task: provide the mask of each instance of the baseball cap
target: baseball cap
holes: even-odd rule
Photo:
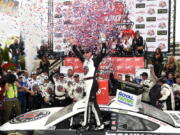
[[[36,75],[37,73],[36,72],[32,72],[31,75]]]
[[[59,74],[60,77],[64,77],[64,74],[62,73]]]
[[[79,74],[75,74],[74,77],[77,78],[79,77]]]
[[[142,76],[144,76],[148,77],[148,74],[145,72],[144,72],[140,75]]]
[[[130,74],[126,74],[125,76],[126,78],[130,77]]]

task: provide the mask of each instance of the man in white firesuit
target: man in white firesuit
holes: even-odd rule
[[[162,104],[162,110],[174,110],[175,108],[175,104],[173,91],[171,87],[167,84],[166,85],[166,80],[164,78],[160,78],[158,81],[158,83],[161,87],[161,92],[160,90],[161,97],[160,97],[158,102]]]
[[[64,80],[64,74],[62,73],[60,73],[58,79],[56,79],[58,78],[54,79],[55,87],[54,102],[55,107],[56,106],[63,107],[67,105],[68,105],[67,102],[66,98],[67,98],[66,88],[66,84],[67,84],[66,80]]]
[[[70,99],[71,97],[73,100],[73,102],[76,102],[82,99],[83,99],[83,98],[85,94],[85,84],[83,80],[80,80],[80,78],[78,74],[75,74],[74,76],[74,80],[70,91],[69,92]]]
[[[96,55],[98,56],[93,56],[92,50],[90,48],[86,48],[84,51],[84,56],[81,52],[77,47],[76,45],[73,45],[73,48],[72,48],[77,57],[83,62],[83,67],[86,68],[86,72],[87,72],[84,76],[84,80],[86,85],[85,89],[86,93],[85,100],[85,106],[84,121],[82,124],[84,127],[87,126],[87,123],[90,123],[91,116],[91,112],[93,112],[95,117],[97,126],[95,129],[95,130],[99,130],[104,129],[104,126],[99,107],[96,100],[96,93],[98,90],[98,84],[96,78],[96,73],[99,65],[102,60],[106,55],[106,45],[104,42],[102,45],[102,48],[99,54]]]
[[[148,74],[145,72],[144,72],[141,74],[142,80],[140,84],[143,86],[144,91],[142,95],[142,101],[143,101],[150,104],[150,98],[149,94],[150,90],[154,84],[152,80],[148,79]]]

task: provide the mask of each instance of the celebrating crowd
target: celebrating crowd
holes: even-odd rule
[[[82,76],[80,74],[74,73],[73,69],[68,69],[67,73],[62,73],[60,67],[52,72],[49,72],[50,63],[47,57],[42,54],[42,48],[38,54],[41,60],[36,72],[31,72],[30,75],[27,71],[18,69],[18,57],[16,44],[10,47],[14,63],[17,64],[17,71],[5,70],[1,67],[0,70],[0,111],[2,124],[15,116],[25,112],[41,108],[52,107],[64,107],[85,98],[86,100],[86,108],[84,116],[84,127],[87,123],[88,107],[91,107],[92,111],[95,115],[98,128],[104,128],[101,118],[101,114],[96,101],[96,93],[98,89],[98,85],[96,80],[98,67],[103,58],[107,55],[108,40],[106,43],[102,43],[101,51],[93,57],[93,50],[89,48],[83,50],[77,45],[72,44],[72,50],[77,57],[83,62],[84,72]],[[139,84],[145,89],[142,95],[142,101],[163,110],[180,110],[180,72],[177,71],[176,61],[174,56],[169,56],[167,63],[163,64],[163,55],[160,48],[157,48],[154,53],[152,59],[148,61],[148,67],[151,71],[151,75],[145,72],[141,73],[141,78],[132,78],[130,74],[126,74],[124,80],[122,74],[118,74],[115,79],[113,73],[110,74],[109,82],[110,88],[110,96],[115,96],[117,88],[113,83],[116,82],[123,87],[123,81]],[[114,38],[110,50],[117,56],[129,56],[133,55],[139,56],[143,56],[145,47],[143,39],[138,30],[135,32],[129,28],[128,28],[122,32],[122,38]]]
[[[1,108],[3,113],[3,121],[5,122],[7,121],[14,116],[14,114],[18,115],[22,113],[36,109],[47,107],[59,106],[63,107],[72,103],[78,101],[84,97],[85,93],[84,88],[85,88],[84,81],[80,80],[80,78],[78,74],[74,74],[72,69],[69,69],[66,77],[63,73],[55,72],[57,71],[53,72],[50,76],[48,76],[48,72],[43,72],[40,74],[33,72],[29,75],[28,72],[24,71],[19,71],[19,70],[15,72],[11,71],[1,73],[1,94],[4,98],[3,105],[4,108]]]

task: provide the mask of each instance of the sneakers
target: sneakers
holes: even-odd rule
[[[93,130],[97,131],[105,129],[104,128],[104,124],[103,124],[99,126],[98,126]]]

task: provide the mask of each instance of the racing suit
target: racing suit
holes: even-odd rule
[[[89,60],[85,59],[79,50],[78,51],[75,45],[73,45],[73,50],[76,55],[83,63],[83,67],[87,69],[88,69],[86,74],[84,75],[85,87],[86,85],[85,90],[86,94],[85,99],[85,106],[84,121],[83,125],[85,126],[90,120],[90,118],[91,108],[96,120],[97,127],[98,126],[102,125],[102,119],[99,107],[98,106],[96,99],[96,93],[98,90],[98,84],[96,79],[95,76],[99,65],[102,60],[106,55],[106,44],[104,43],[103,42],[101,52],[95,57],[91,56],[91,58]]]
[[[69,104],[67,104],[66,95],[66,91],[65,87],[67,82],[64,80],[54,80],[55,84],[55,98],[54,96],[55,104],[54,102],[55,106],[63,107]]]
[[[68,94],[69,94],[69,96],[74,100],[72,101],[76,102],[82,99],[84,95],[85,83],[83,81],[77,82],[74,81],[71,89]]]
[[[151,87],[152,89],[153,84],[154,84],[152,80],[145,79],[147,80],[142,80],[140,84],[143,86],[144,90],[143,94],[142,95],[142,101],[146,101],[144,102],[150,103],[150,98],[149,94]]]
[[[174,95],[171,87],[167,84],[163,84],[161,87],[161,92],[160,90],[161,96],[162,97],[158,100],[163,104],[163,108],[161,109],[166,110],[174,110],[175,106]]]

